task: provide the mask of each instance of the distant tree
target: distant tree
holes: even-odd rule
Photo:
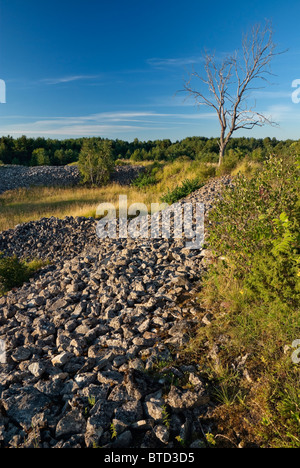
[[[270,64],[273,58],[281,52],[275,52],[276,46],[273,41],[273,29],[268,21],[263,29],[260,25],[255,25],[249,34],[244,36],[242,44],[242,58],[236,52],[219,61],[214,55],[205,52],[204,63],[205,77],[201,76],[196,72],[191,73],[188,80],[184,84],[184,91],[194,98],[198,106],[207,106],[213,109],[217,114],[221,129],[219,144],[219,166],[223,162],[225,151],[232,134],[241,129],[251,129],[268,124],[275,125],[272,119],[256,111],[254,107],[248,107],[249,93],[255,89],[260,89],[265,86],[259,86],[258,81],[262,84],[268,82],[268,76],[272,74],[270,70]],[[199,79],[204,89],[195,87],[193,83],[194,78]]]
[[[94,139],[84,141],[79,157],[79,169],[84,182],[88,183],[94,186],[101,186],[108,182],[109,179],[114,166],[112,146],[111,142],[107,141],[101,141]]]
[[[32,153],[32,157],[30,163],[31,166],[46,166],[50,165],[50,161],[48,153],[44,148],[36,148]]]
[[[59,165],[59,166],[64,165],[66,165],[75,162],[78,158],[78,153],[70,149],[65,150],[61,149],[59,149],[54,152],[53,161],[53,163]]]

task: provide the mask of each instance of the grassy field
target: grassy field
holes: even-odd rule
[[[97,207],[100,203],[109,202],[118,207],[119,195],[127,195],[129,205],[137,202],[146,204],[149,210],[151,203],[158,203],[161,197],[168,189],[172,190],[186,179],[198,177],[204,181],[211,175],[215,175],[215,167],[187,161],[177,161],[173,163],[162,163],[155,170],[155,183],[141,188],[133,186],[121,186],[115,183],[99,188],[90,188],[82,186],[67,188],[43,188],[39,187],[28,189],[21,189],[10,191],[0,195],[0,231],[14,228],[16,225],[52,216],[62,218],[69,216],[75,216],[95,217]]]

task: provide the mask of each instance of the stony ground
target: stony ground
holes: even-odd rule
[[[62,220],[52,218],[29,223],[0,234],[0,251],[22,257],[47,257],[52,263],[36,275],[29,283],[0,299],[0,339],[5,340],[7,363],[0,365],[0,443],[2,447],[41,447],[45,448],[90,447],[119,447],[170,448],[184,442],[189,447],[204,446],[203,433],[211,431],[204,419],[211,407],[209,392],[196,365],[179,364],[180,348],[187,342],[199,320],[195,295],[201,275],[206,267],[207,251],[187,250],[184,239],[98,239],[95,233],[96,223],[93,219],[69,218]],[[219,196],[223,186],[231,181],[226,178],[213,180],[185,201],[204,202],[207,211]]]
[[[29,188],[33,186],[57,186],[61,187],[77,185],[80,181],[80,174],[78,168],[75,166],[47,166],[31,167],[6,165],[4,166],[0,166],[0,194],[6,191],[21,188]],[[140,172],[145,169],[141,166],[117,166],[112,175],[111,180],[122,185],[128,185]]]

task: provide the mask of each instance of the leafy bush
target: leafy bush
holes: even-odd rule
[[[104,185],[108,182],[114,166],[112,144],[108,141],[100,141],[96,139],[89,139],[84,142],[79,157],[78,166],[84,183],[88,183],[94,186],[99,186]]]
[[[242,159],[243,155],[242,151],[238,149],[234,150],[233,149],[229,149],[225,156],[225,157],[222,164],[217,168],[216,175],[219,176],[230,174],[234,168],[238,165],[239,161]]]
[[[291,353],[285,354],[284,349],[290,347],[293,341],[300,338],[300,240],[299,163],[296,156],[283,159],[272,157],[265,162],[263,168],[250,179],[242,175],[236,177],[234,189],[227,188],[220,201],[209,215],[209,231],[207,240],[215,258],[204,280],[200,298],[202,307],[214,312],[214,320],[211,328],[199,331],[199,344],[209,341],[214,345],[221,337],[228,336],[227,344],[223,345],[218,358],[219,366],[234,368],[234,362],[242,355],[247,355],[247,368],[256,382],[248,388],[247,398],[238,409],[246,420],[250,414],[256,416],[255,435],[263,446],[300,447],[299,429],[300,413],[300,398],[294,387],[300,380],[300,368],[292,364]],[[240,388],[248,387],[240,376]]]
[[[132,185],[138,188],[143,188],[148,187],[152,185],[156,184],[157,181],[155,176],[151,174],[147,173],[142,173],[144,174],[140,174],[132,183]]]
[[[201,183],[198,178],[194,178],[196,179],[187,179],[183,181],[181,185],[171,190],[169,188],[166,194],[165,194],[161,197],[161,201],[165,203],[171,204],[175,203],[181,199],[184,198],[193,192],[197,190],[203,186],[203,185],[202,181]]]
[[[24,261],[19,260],[16,256],[10,257],[5,257],[0,253],[0,295],[4,294],[8,291],[16,287],[20,287],[23,283],[27,282],[34,273],[47,264],[48,263],[40,260],[34,260],[28,263]]]
[[[143,172],[134,180],[132,184],[133,186],[141,189],[157,184],[158,181],[156,177],[162,167],[162,164],[158,162],[153,163],[151,166],[146,168],[145,172]]]
[[[262,170],[249,180],[242,174],[235,179],[235,187],[233,191],[229,189],[210,216],[212,226],[210,230],[209,239],[216,251],[230,256],[232,262],[248,274],[251,270],[251,260],[256,252],[266,251],[271,254],[274,247],[274,242],[278,241],[284,234],[288,226],[299,241],[299,230],[299,180],[299,171],[295,161],[285,161],[273,157],[266,162]],[[296,239],[290,246],[292,252],[295,247]]]

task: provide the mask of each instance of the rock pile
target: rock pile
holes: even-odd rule
[[[95,220],[82,218],[59,220],[53,218],[26,224],[0,235],[0,251],[25,256],[49,258],[53,263],[41,271],[28,283],[0,299],[0,339],[6,344],[6,364],[0,364],[0,443],[2,447],[41,447],[45,448],[90,447],[96,446],[114,448],[134,447],[151,448],[173,447],[182,441],[194,448],[203,445],[201,419],[209,409],[209,395],[199,369],[193,365],[176,364],[176,356],[198,324],[197,305],[193,299],[198,287],[198,282],[205,267],[205,251],[185,249],[185,239],[98,239],[95,234]],[[191,197],[195,201],[205,201],[208,208],[220,193],[225,179],[213,181]]]
[[[80,174],[78,168],[75,166],[49,166],[29,167],[21,166],[8,165],[0,167],[0,194],[8,190],[12,190],[20,188],[29,188],[33,186],[60,186],[58,187],[73,186],[79,184],[80,180]],[[116,166],[114,171],[111,177],[111,181],[123,185],[129,185],[145,168],[141,166]]]
[[[122,166],[115,166],[114,172],[111,176],[111,182],[114,182],[119,184],[120,185],[130,185],[134,179],[135,179],[143,172],[145,172],[145,168],[144,166],[134,165],[127,165]]]
[[[0,166],[0,194],[8,190],[12,190],[20,188],[29,188],[33,186],[72,186],[78,184],[80,180],[80,175],[77,167],[67,166],[42,166],[36,167],[14,166]]]

